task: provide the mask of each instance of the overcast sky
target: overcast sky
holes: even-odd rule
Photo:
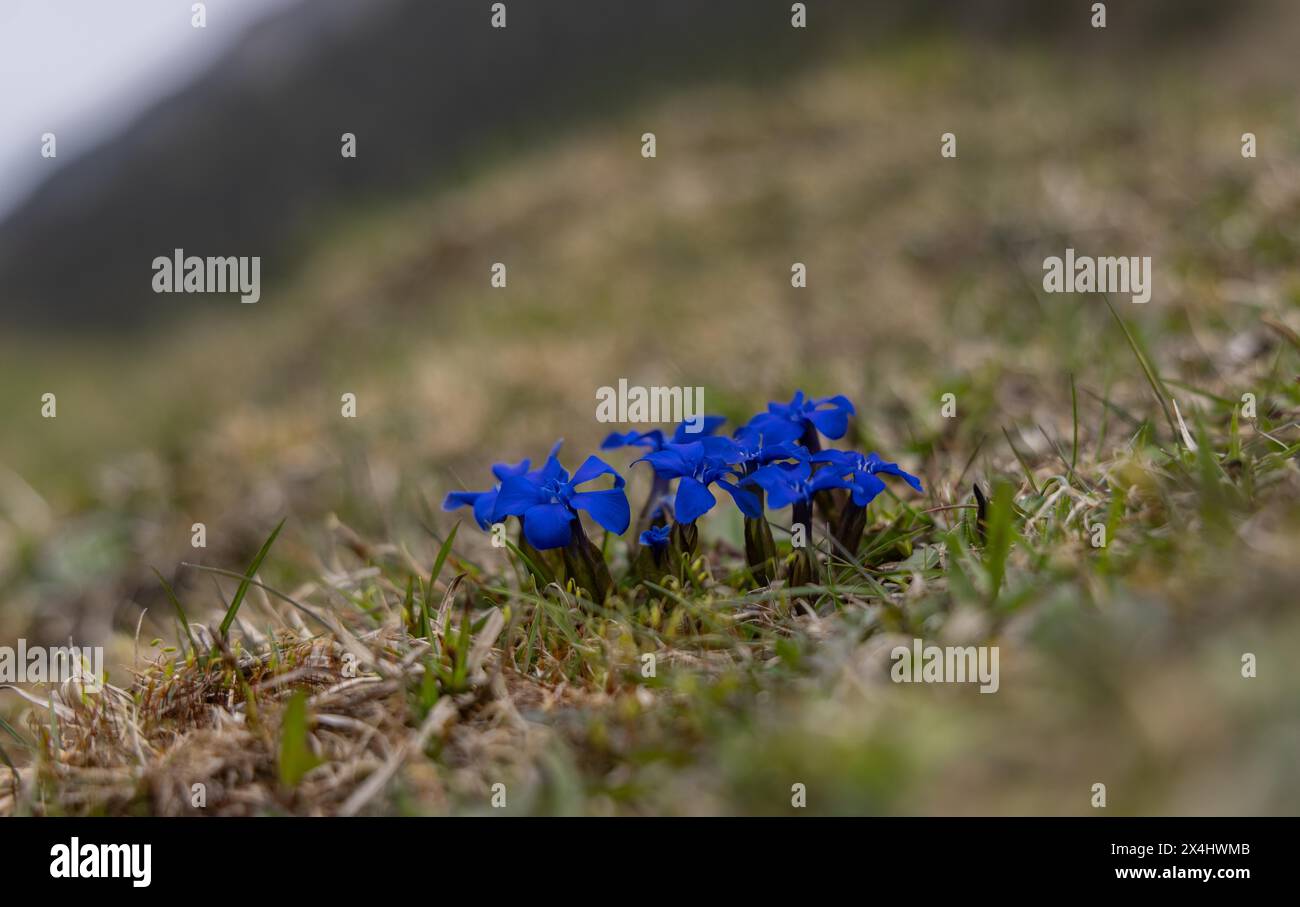
[[[192,0],[0,0],[0,218],[56,168],[87,151],[160,99],[181,89],[215,60],[252,22],[298,0],[206,0],[207,28],[192,27]],[[56,134],[58,159],[48,161],[40,156],[42,133]]]

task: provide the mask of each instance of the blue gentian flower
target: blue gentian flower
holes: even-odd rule
[[[602,449],[611,449],[628,446],[648,448],[653,452],[661,451],[667,443],[681,444],[712,435],[726,420],[720,416],[704,416],[700,421],[700,431],[692,433],[687,430],[693,423],[682,422],[678,425],[670,441],[666,440],[662,431],[657,429],[646,432],[632,431],[625,433],[610,433],[602,443]],[[670,479],[655,471],[650,491],[636,524],[638,528],[645,528],[662,513],[669,493]]]
[[[746,429],[763,433],[772,439],[776,439],[782,423],[791,423],[799,428],[794,436],[814,438],[817,431],[831,440],[841,439],[847,431],[848,417],[856,413],[853,404],[843,395],[820,398],[806,398],[801,390],[796,392],[789,404],[773,402],[768,404],[768,412],[757,415],[751,419]]]
[[[655,451],[663,449],[665,443],[687,443],[692,440],[697,440],[703,436],[712,436],[726,420],[721,416],[703,416],[701,431],[693,433],[689,432],[690,423],[684,422],[678,425],[670,441],[666,440],[663,432],[657,428],[646,432],[630,431],[623,433],[614,432],[608,435],[600,445],[603,450],[615,449],[627,446],[634,446],[648,448]]]
[[[673,507],[675,520],[683,524],[692,523],[713,508],[717,501],[708,486],[715,484],[723,488],[746,516],[757,518],[763,513],[757,499],[752,493],[735,485],[733,467],[742,457],[739,445],[727,438],[707,437],[702,440],[684,444],[668,443],[661,450],[650,453],[640,459],[650,463],[659,478],[679,480]]]
[[[740,458],[737,463],[743,473],[748,474],[760,467],[778,460],[795,459],[807,453],[798,441],[803,431],[796,423],[783,420],[756,425],[753,420],[748,424],[738,429],[734,435],[736,444],[740,452]]]
[[[530,459],[525,459],[514,465],[503,463],[496,463],[490,468],[498,483],[491,489],[479,492],[469,491],[450,492],[445,498],[441,508],[445,511],[450,511],[466,506],[471,507],[476,521],[480,528],[486,531],[493,522],[493,512],[501,483],[510,477],[528,475],[530,466]],[[548,457],[555,457],[564,441],[560,440],[552,448]]]
[[[630,510],[624,488],[625,481],[614,469],[595,456],[590,456],[571,478],[554,454],[538,472],[504,478],[494,504],[492,520],[499,521],[508,516],[521,517],[525,538],[534,547],[543,550],[568,546],[573,534],[572,522],[578,520],[578,510],[586,510],[595,521],[608,531],[622,535],[630,524]],[[613,476],[615,485],[609,489],[579,492],[576,488],[606,474]]]
[[[812,521],[813,499],[821,492],[835,488],[847,488],[851,485],[840,476],[836,468],[823,468],[814,470],[810,454],[805,450],[794,463],[773,463],[755,470],[745,481],[763,488],[768,503],[775,509],[792,506],[791,534],[795,557],[788,564],[786,578],[791,586],[801,586],[817,580],[820,573],[812,542]]]
[[[885,483],[876,475],[880,473],[901,477],[918,492],[924,491],[918,477],[904,471],[894,463],[885,462],[875,451],[866,455],[853,451],[827,450],[812,455],[811,462],[827,464],[823,471],[832,471],[839,475],[852,474],[851,485],[853,489],[852,498],[854,504],[864,507],[885,489]]]
[[[516,466],[505,464],[495,464],[492,468],[493,473],[499,481],[494,488],[484,491],[465,491],[449,492],[441,506],[445,512],[468,506],[472,508],[474,517],[480,528],[486,530],[490,527],[492,512],[495,505],[501,481],[513,475],[519,475],[527,472],[529,461],[525,460]]]
[[[640,534],[639,543],[656,551],[662,550],[670,542],[671,528],[669,524],[652,527]]]
[[[764,490],[768,504],[776,510],[792,505],[809,505],[818,491],[834,488],[851,488],[851,484],[842,478],[837,468],[827,468],[814,471],[809,456],[805,455],[792,464],[775,463],[759,468],[745,480],[745,484],[754,483]]]

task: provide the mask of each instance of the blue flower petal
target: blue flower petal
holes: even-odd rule
[[[473,506],[474,517],[480,528],[486,530],[492,525],[496,501],[499,495],[497,489],[489,492],[485,492],[478,497]]]
[[[549,496],[529,478],[520,476],[512,476],[503,481],[492,512],[491,522],[498,522],[511,515],[518,516],[530,508],[547,502]]]
[[[804,409],[804,404],[805,398],[802,390],[797,390],[789,403],[785,404],[774,402],[768,403],[768,411],[773,414],[782,416],[786,418],[797,418],[799,413]]]
[[[861,455],[856,452],[830,449],[817,452],[809,458],[812,463],[826,464],[824,471],[828,470],[842,476],[859,468],[862,461]]]
[[[595,521],[606,530],[621,535],[626,531],[630,523],[630,509],[626,494],[621,488],[575,493],[570,499],[571,506],[578,509],[586,510]]]
[[[756,448],[797,441],[802,434],[801,422],[780,416],[765,413],[757,415],[735,432],[735,437],[748,447]]]
[[[886,489],[884,482],[870,473],[860,472],[854,476],[852,499],[857,506],[865,507],[877,496]]]
[[[537,505],[529,508],[523,515],[525,537],[532,546],[540,550],[544,550],[563,547],[568,544],[572,536],[571,522],[574,518],[571,512],[563,505],[551,503]]]
[[[811,465],[806,459],[792,464],[774,464],[760,468],[747,478],[745,482],[757,484],[766,491],[768,505],[774,509],[781,509],[797,501],[807,499],[806,486],[811,474]]]
[[[671,440],[675,443],[685,443],[692,440],[697,440],[703,436],[712,436],[721,425],[725,423],[726,418],[722,416],[708,415],[701,417],[697,417],[693,422],[683,422],[678,425]],[[696,424],[702,425],[698,431],[688,431]]]
[[[843,437],[847,431],[848,413],[841,409],[834,409],[830,410],[818,410],[807,413],[806,418],[813,423],[821,434],[830,439],[835,440]]]
[[[534,480],[540,485],[555,481],[562,483],[568,481],[568,473],[562,466],[558,458],[557,452],[559,445],[563,442],[557,442],[542,468],[535,472],[528,475],[529,479]]]
[[[572,488],[586,483],[606,474],[613,476],[615,480],[614,488],[621,488],[625,484],[624,479],[609,465],[594,455],[589,457],[578,469],[568,484]]]
[[[691,466],[684,457],[680,446],[671,446],[644,456],[633,463],[647,462],[651,465],[657,475],[666,478],[674,478],[688,474],[693,471]]]
[[[667,545],[670,539],[671,527],[667,524],[653,527],[642,532],[639,539],[641,545],[658,549]]]
[[[768,491],[766,499],[768,506],[774,509],[782,509],[804,499],[797,485],[789,483],[785,483],[776,486]]]
[[[779,459],[806,459],[808,455],[808,450],[794,440],[773,444],[769,444],[762,447],[755,456],[756,461],[761,464],[767,464]]]
[[[695,522],[698,518],[708,512],[716,503],[716,499],[706,486],[689,476],[683,476],[679,482],[674,506],[675,519],[680,523],[687,524]]]
[[[904,471],[895,464],[883,461],[877,453],[871,452],[865,459],[865,466],[870,472],[891,474],[902,478],[918,492],[923,492],[922,484],[918,477]]]
[[[634,430],[623,433],[612,433],[601,443],[601,449],[614,449],[626,446],[636,446],[656,450],[661,449],[664,443],[663,433],[658,428],[644,433]]]
[[[805,461],[794,465],[772,464],[759,468],[746,479],[746,483],[753,483],[764,489],[769,495],[781,493],[790,486],[807,478],[810,467]]]
[[[720,481],[716,484],[730,494],[738,508],[747,518],[760,518],[763,512],[757,496],[747,490],[725,481]]]
[[[851,401],[846,397],[842,395],[836,395],[830,397],[822,398],[814,402],[814,406],[830,404],[842,410],[848,415],[852,415],[856,414],[855,408]]]
[[[834,468],[824,468],[813,475],[808,484],[807,492],[810,496],[817,492],[833,488],[850,488],[852,484],[837,474]]]
[[[496,489],[480,492],[453,492],[449,493],[443,503],[443,509],[448,511],[467,506],[472,507],[475,520],[482,530],[488,529],[492,521],[492,514],[498,494]]]
[[[485,492],[456,491],[448,493],[442,504],[443,511],[451,511],[466,506],[473,506],[475,503]]]
[[[742,446],[730,438],[710,436],[703,438],[698,442],[701,446],[701,451],[704,458],[713,461],[717,464],[730,466],[743,462],[746,457]]]
[[[530,466],[530,459],[525,459],[513,466],[505,463],[500,463],[494,464],[491,468],[493,474],[498,481],[502,481],[511,476],[519,476],[528,474]]]

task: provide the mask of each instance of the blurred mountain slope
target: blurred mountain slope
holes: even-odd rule
[[[348,0],[318,0],[290,10],[258,26],[210,75],[157,107],[100,149],[63,167],[0,227],[0,323],[57,326],[60,331],[137,327],[199,309],[150,292],[151,260],[181,247],[194,254],[262,256],[263,284],[289,280],[320,219],[369,198],[395,197],[477,166],[489,139],[500,149],[521,143],[558,123],[627,107],[633,95],[694,81],[739,76],[769,78],[795,64],[823,59],[833,45],[856,41],[882,43],[909,27],[938,27],[978,36],[1069,33],[1080,9],[1020,0],[987,0],[981,3],[820,1],[810,5],[808,27],[798,33],[789,28],[790,4],[781,0],[674,0],[613,6],[598,0],[508,4],[508,28],[490,29],[488,5],[476,0],[372,0],[360,6]],[[1112,17],[1106,43],[1119,48],[1204,27],[1226,13],[1221,3],[1154,0]],[[340,135],[358,135],[358,159],[340,158]]]

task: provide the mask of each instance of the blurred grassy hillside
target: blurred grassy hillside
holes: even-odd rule
[[[130,662],[141,607],[149,608],[143,638],[175,632],[150,569],[192,559],[190,524],[207,523],[206,563],[239,570],[281,514],[291,519],[264,576],[287,588],[345,564],[338,539],[402,546],[426,564],[453,520],[436,509],[447,490],[485,486],[490,462],[540,456],[561,435],[574,464],[609,430],[594,421],[595,388],[614,383],[704,385],[709,410],[737,418],[795,390],[847,394],[859,407],[852,443],[884,452],[926,481],[926,508],[968,503],[971,482],[1024,476],[1008,436],[1037,475],[1061,471],[1073,445],[1072,375],[1078,394],[1078,468],[1103,472],[1149,456],[1133,441],[1143,420],[1170,434],[1132,349],[1101,297],[1042,294],[1041,261],[1070,247],[1088,254],[1152,255],[1156,291],[1146,307],[1113,298],[1191,424],[1226,439],[1233,401],[1255,392],[1261,417],[1250,440],[1282,459],[1212,545],[1155,492],[1140,535],[1118,531],[1114,564],[1100,570],[1076,533],[1020,577],[1018,612],[996,618],[1007,639],[1034,641],[1004,656],[1003,695],[982,698],[882,686],[877,663],[889,636],[812,627],[795,677],[763,687],[748,708],[722,704],[678,735],[670,710],[658,734],[703,742],[638,781],[638,810],[741,811],[793,778],[818,780],[821,811],[1083,812],[1094,774],[1124,779],[1123,811],[1294,811],[1300,803],[1294,662],[1296,564],[1297,250],[1300,240],[1300,133],[1288,50],[1300,16],[1282,8],[1187,51],[1100,64],[1037,48],[924,38],[758,83],[708,83],[526,146],[496,147],[461,184],[327,223],[299,276],[231,317],[202,318],[160,336],[65,342],[4,337],[0,411],[0,636],[111,638],[118,663]],[[944,583],[906,589],[920,628],[989,624]],[[1250,689],[1232,681],[1243,650],[1270,666]],[[181,590],[217,608],[210,578],[188,574]],[[577,720],[605,726],[633,719],[596,710]],[[57,393],[58,419],[40,418],[44,392]],[[1259,157],[1241,158],[1240,135],[1257,134]],[[508,287],[489,287],[492,263],[508,265]],[[657,134],[658,158],[640,157],[640,135]],[[721,514],[704,531],[725,538],[737,529]],[[340,417],[341,394],[357,394],[357,419]],[[792,263],[808,265],[808,287],[790,287]],[[957,135],[958,157],[940,157],[940,135]],[[958,418],[941,418],[942,394],[956,394]],[[607,809],[578,798],[565,808]],[[1083,26],[1079,42],[1106,39]]]

